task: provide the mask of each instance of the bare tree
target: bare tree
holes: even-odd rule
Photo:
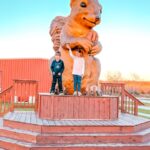
[[[106,74],[106,79],[109,81],[121,81],[123,79],[122,76],[121,72],[118,71],[114,72],[108,71]]]
[[[130,79],[133,81],[139,81],[141,79],[139,75],[136,73],[131,73],[130,75]]]

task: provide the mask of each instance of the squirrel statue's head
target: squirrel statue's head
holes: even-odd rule
[[[71,12],[70,16],[79,24],[83,26],[88,28],[92,28],[98,24],[100,23],[101,19],[102,7],[99,3],[98,0],[71,0],[70,4],[71,8]]]

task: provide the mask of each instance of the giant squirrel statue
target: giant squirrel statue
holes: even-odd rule
[[[92,29],[101,22],[101,19],[102,7],[99,3],[98,0],[71,0],[70,2],[71,12],[69,16],[67,17],[58,16],[52,21],[49,33],[52,39],[52,41],[54,45],[53,47],[56,52],[57,50],[61,51],[61,58],[64,62],[65,68],[63,75],[63,84],[68,94],[72,94],[73,92],[73,78],[72,73],[73,61],[69,54],[68,47],[69,46],[72,50],[73,54],[76,49],[80,48],[83,52],[83,56],[85,60],[85,73],[82,80],[82,92],[84,92],[89,89],[90,89],[91,86],[98,86],[99,76],[100,76],[101,68],[100,61],[96,58],[94,56],[101,52],[102,48],[101,44],[98,40],[98,36],[97,32]]]

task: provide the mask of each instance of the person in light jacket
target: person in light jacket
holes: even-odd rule
[[[84,75],[85,67],[85,61],[83,57],[82,57],[83,55],[81,50],[80,49],[76,49],[75,55],[73,55],[72,51],[68,45],[69,51],[69,53],[73,60],[73,71],[72,71],[74,82],[74,94],[72,95],[76,95],[80,96],[82,95],[81,90],[81,82]]]

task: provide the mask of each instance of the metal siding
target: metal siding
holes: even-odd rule
[[[0,71],[2,71],[2,86],[3,90],[9,87],[9,86],[13,84],[13,79],[24,79],[35,80],[39,81],[39,92],[48,92],[51,83],[49,69],[49,60],[45,59],[0,59]]]

